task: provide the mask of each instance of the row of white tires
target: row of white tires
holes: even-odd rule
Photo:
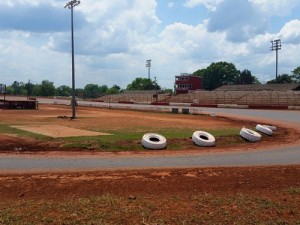
[[[146,133],[142,138],[142,146],[147,149],[156,150],[158,150],[165,149],[167,145],[167,141],[165,137],[159,134],[155,133]],[[203,147],[207,147],[214,146],[215,144],[215,137],[209,133],[204,131],[195,131],[192,136],[192,139],[194,143],[198,146]]]
[[[155,133],[146,133],[142,138],[142,146],[147,149],[156,150],[158,150],[165,149],[167,145],[167,141],[165,137],[159,134]],[[192,140],[197,146],[204,147],[210,147],[215,146],[216,139],[213,135],[207,132],[203,131],[195,131],[192,136]],[[242,128],[240,132],[240,136],[242,136],[242,137],[250,142],[257,142],[261,140],[261,134],[257,132],[247,128]],[[277,131],[277,127],[269,125],[262,125],[258,124],[256,127],[256,130],[268,135],[272,135],[273,131]]]
[[[242,128],[240,132],[240,136],[242,136],[242,137],[250,142],[256,142],[260,141],[262,137],[260,133],[257,132],[247,128]],[[263,125],[257,124],[256,129],[258,131],[262,133],[270,136],[274,134],[272,133],[277,130],[277,127],[269,125]]]

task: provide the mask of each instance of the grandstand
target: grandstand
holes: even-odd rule
[[[169,102],[171,97],[170,94],[161,92],[161,91],[150,90],[148,91],[127,91],[123,93],[110,95],[103,96],[93,101],[103,102],[130,103],[142,103],[146,104],[164,102],[164,103]]]
[[[197,105],[214,105],[221,104],[242,105],[265,106],[300,106],[300,84],[268,84],[264,85],[260,84],[258,85],[225,85],[213,91],[197,91],[191,92],[187,94],[183,94],[177,95],[172,97],[171,102],[174,103],[191,103]]]
[[[300,106],[300,84],[268,84],[264,85],[260,84],[254,84],[250,85],[225,85],[213,91],[198,90],[184,94],[180,94],[173,96],[169,94],[155,91],[127,91],[123,93],[103,96],[95,100],[96,101],[104,102],[127,103],[154,104],[185,103],[192,104],[196,106],[214,106],[222,104],[227,105],[250,105],[256,107],[264,106],[265,107],[277,107],[296,106]]]

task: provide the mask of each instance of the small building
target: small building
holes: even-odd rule
[[[202,78],[198,76],[194,76],[190,74],[186,73],[182,73],[179,75],[175,76],[175,81],[174,90],[175,94],[181,94],[188,93],[188,92],[200,89],[202,89]]]

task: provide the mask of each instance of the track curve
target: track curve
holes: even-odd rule
[[[211,167],[215,167],[220,166],[224,167],[241,166],[281,165],[294,164],[300,164],[300,146],[299,142],[294,146],[285,146],[274,149],[264,149],[257,151],[238,152],[226,153],[200,154],[202,153],[179,155],[165,155],[155,156],[151,155],[145,156],[108,156],[86,155],[84,157],[74,156],[67,157],[63,156],[51,156],[39,155],[35,156],[21,155],[0,155],[0,171],[5,172],[10,172],[21,171],[26,172],[30,171],[35,172],[48,171],[93,170],[126,169],[161,168],[170,168]],[[199,108],[199,110],[221,114],[228,116],[235,117],[259,118],[268,121],[276,121],[276,123],[290,123],[300,127],[300,111],[285,111],[263,110],[224,109]],[[153,106],[144,106],[148,108]]]

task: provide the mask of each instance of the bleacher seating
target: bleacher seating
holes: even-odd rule
[[[286,84],[257,84],[239,85],[224,85],[214,90],[215,91],[283,91],[296,90],[300,90],[300,84],[290,83]]]
[[[95,100],[97,101],[110,102],[121,102],[140,103],[145,103],[147,104],[155,102],[169,102],[170,98],[171,98],[168,94],[162,93],[157,92],[157,98],[155,97],[156,91],[129,91],[123,93],[103,96]]]
[[[211,105],[218,104],[227,104],[250,105],[279,105],[277,106],[285,105],[289,105],[300,106],[300,93],[297,91],[269,91],[265,90],[263,91],[197,91],[185,94],[180,94],[172,97],[170,102],[175,103],[190,103],[206,105],[211,104]]]
[[[158,93],[155,91],[128,91],[120,94],[108,95],[98,98],[97,101],[112,102],[120,102],[143,103],[147,104],[156,102],[173,103],[192,103],[202,105],[230,104],[245,105],[253,105],[294,106],[300,106],[300,84],[269,84],[267,85],[225,85],[213,91],[198,90],[185,94],[180,94],[173,96],[163,93]],[[153,96],[157,93],[157,99]]]

